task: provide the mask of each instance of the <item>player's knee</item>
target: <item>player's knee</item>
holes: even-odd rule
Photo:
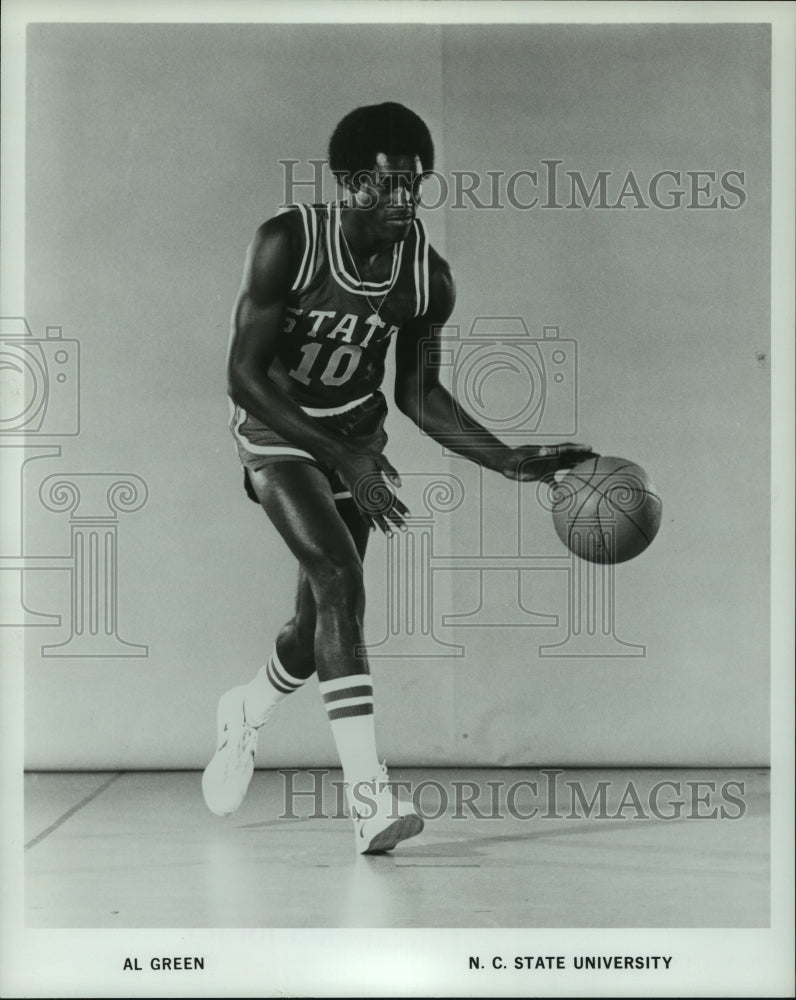
[[[361,560],[352,558],[338,560],[330,559],[313,568],[309,575],[317,601],[330,601],[336,604],[356,605],[362,600],[364,593],[364,578]]]

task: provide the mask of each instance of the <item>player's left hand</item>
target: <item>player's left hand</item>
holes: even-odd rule
[[[509,450],[500,471],[508,478],[520,481],[549,481],[559,469],[570,468],[594,454],[592,449],[589,445],[568,442],[555,445],[525,445]]]

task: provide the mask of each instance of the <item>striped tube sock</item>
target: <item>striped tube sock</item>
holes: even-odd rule
[[[346,782],[352,785],[362,781],[371,782],[380,773],[375,741],[372,680],[370,674],[356,674],[320,682],[319,687],[325,704]]]
[[[297,690],[305,683],[304,679],[296,678],[290,675],[280,660],[275,647],[269,659],[258,672],[254,679],[245,686],[244,704],[246,721],[252,726],[262,725],[272,708],[287,695]]]

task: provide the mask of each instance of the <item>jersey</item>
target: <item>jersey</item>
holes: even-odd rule
[[[391,273],[385,282],[360,281],[352,265],[341,230],[342,207],[338,202],[321,205],[298,205],[288,210],[299,215],[303,236],[299,269],[287,299],[283,334],[269,374],[291,398],[304,407],[340,407],[362,399],[379,389],[383,380],[386,355],[390,342],[407,322],[426,313],[429,302],[429,243],[421,221],[414,220],[405,239],[393,246]]]

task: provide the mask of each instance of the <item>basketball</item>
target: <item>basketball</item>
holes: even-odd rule
[[[645,470],[635,463],[618,457],[596,456],[575,465],[552,489],[552,510],[554,526],[559,537],[576,556],[594,563],[620,563],[635,558],[650,545],[659,530],[662,511],[661,499]]]

